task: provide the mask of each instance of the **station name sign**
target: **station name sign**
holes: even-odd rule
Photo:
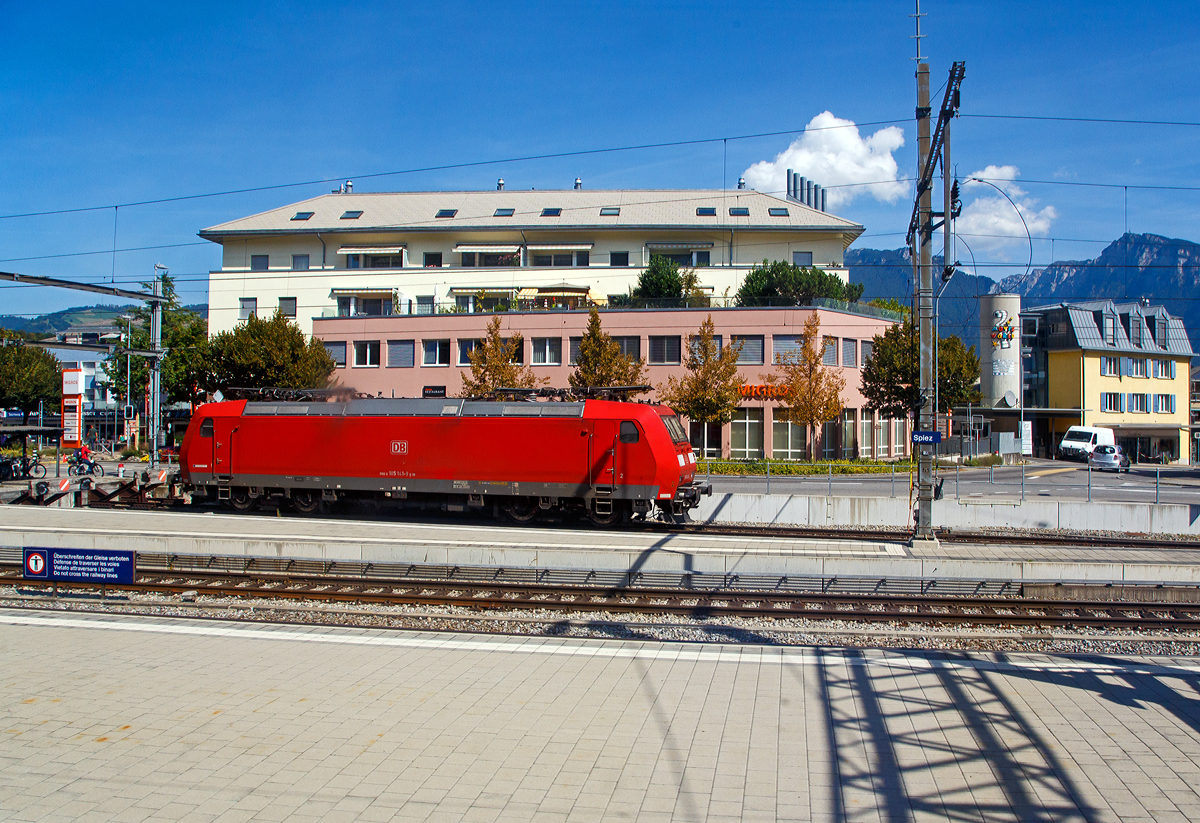
[[[939,444],[942,440],[942,434],[938,431],[912,431],[912,442],[916,444]]]
[[[108,551],[89,549],[76,549],[25,547],[24,553],[23,575],[25,579],[58,582],[97,583],[105,584],[132,585],[134,577],[134,551]]]

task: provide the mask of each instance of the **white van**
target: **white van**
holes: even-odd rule
[[[1064,435],[1058,447],[1058,458],[1066,459],[1086,460],[1097,445],[1115,445],[1115,435],[1113,430],[1109,428],[1080,426],[1071,426]]]

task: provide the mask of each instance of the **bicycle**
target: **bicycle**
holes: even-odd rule
[[[46,468],[40,461],[39,455],[36,451],[30,456],[14,458],[13,467],[12,465],[14,479],[25,479],[29,478],[40,479],[46,477]]]
[[[84,476],[89,474],[100,477],[104,476],[104,470],[102,466],[94,460],[86,460],[74,456],[68,459],[68,476]]]

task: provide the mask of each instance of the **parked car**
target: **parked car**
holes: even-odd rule
[[[1128,473],[1130,466],[1130,459],[1119,445],[1097,445],[1088,457],[1089,468],[1103,471],[1110,470],[1117,472],[1124,471]]]

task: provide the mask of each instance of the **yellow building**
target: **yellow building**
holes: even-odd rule
[[[1036,438],[1051,449],[1070,425],[1112,428],[1119,442],[1134,462],[1189,462],[1189,366],[1193,353],[1181,319],[1170,316],[1164,307],[1138,303],[1091,302],[1032,307],[1021,312],[1026,409],[1080,410],[1073,415],[1039,417]]]

